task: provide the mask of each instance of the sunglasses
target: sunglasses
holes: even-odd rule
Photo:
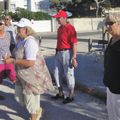
[[[108,25],[111,26],[116,22],[106,22],[105,25],[108,26]]]
[[[5,20],[9,20],[9,18],[5,18]]]
[[[4,24],[2,23],[0,23],[0,26]]]
[[[17,27],[17,29],[20,29],[24,27],[22,27]]]

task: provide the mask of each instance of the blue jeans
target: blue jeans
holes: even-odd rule
[[[71,60],[72,55],[72,51],[70,50],[67,50],[63,51],[59,51],[56,53],[55,60],[55,64],[54,75],[57,87],[61,87],[62,85],[62,80],[64,74],[65,78],[66,76],[67,82],[69,89],[74,89],[75,85],[74,69],[74,67],[72,67]]]

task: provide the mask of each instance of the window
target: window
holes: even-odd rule
[[[16,5],[14,4],[10,4],[10,7],[11,11],[15,11],[16,7]]]

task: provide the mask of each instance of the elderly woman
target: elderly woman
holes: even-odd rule
[[[107,88],[107,108],[108,112],[109,120],[120,120],[120,13],[110,13],[106,18],[106,22],[105,22],[107,29],[108,33],[111,34],[112,37],[109,43],[105,52],[104,61],[104,76],[103,81],[105,85]]]
[[[53,89],[52,82],[50,75],[47,68],[44,60],[39,51],[39,48],[38,43],[35,37],[35,34],[31,27],[32,26],[31,22],[27,19],[26,18],[22,18],[18,23],[17,25],[18,37],[18,43],[16,47],[13,51],[14,58],[10,58],[5,60],[6,63],[14,63],[15,65],[17,77],[17,80],[15,88],[15,92],[16,100],[22,105],[26,107],[31,116],[30,120],[39,120],[39,119],[41,116],[42,108],[41,110],[40,103],[40,95],[48,90],[49,90]]]

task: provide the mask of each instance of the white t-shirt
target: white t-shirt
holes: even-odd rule
[[[39,46],[37,41],[34,37],[30,36],[29,35],[26,39],[28,40],[26,41],[24,46],[25,48],[25,58],[28,60],[36,60],[36,56],[38,51],[39,51]]]

